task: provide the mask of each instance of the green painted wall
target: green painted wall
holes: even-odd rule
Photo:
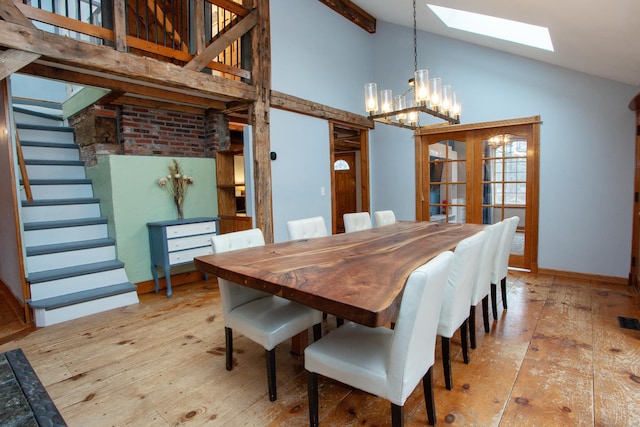
[[[109,219],[109,236],[116,239],[117,258],[124,263],[129,280],[134,283],[152,280],[147,226],[148,222],[177,219],[177,212],[172,199],[165,188],[158,186],[157,179],[168,174],[167,167],[174,157],[137,156],[124,156],[114,155],[100,158],[96,166],[87,168],[87,176],[92,179],[95,198],[100,198],[101,214]],[[183,171],[194,178],[194,184],[190,186],[185,197],[184,208],[184,218],[217,216],[217,199],[215,159],[175,157],[179,162]],[[191,265],[177,267],[172,269],[173,274],[194,269]]]

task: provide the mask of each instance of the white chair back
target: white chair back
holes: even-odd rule
[[[378,211],[374,212],[374,217],[376,226],[382,226],[394,224],[396,221],[395,213],[391,210],[384,210],[382,211]]]
[[[435,363],[436,332],[446,285],[452,264],[453,253],[447,250],[412,272],[407,281],[405,286],[399,313],[395,325],[388,362],[388,394],[386,398],[392,402],[401,405],[412,392],[430,367]]]
[[[306,239],[309,238],[323,237],[328,235],[326,225],[323,217],[321,216],[314,217],[294,220],[287,221],[287,225],[288,235],[290,240]]]
[[[486,296],[490,294],[491,276],[494,265],[494,261],[497,254],[498,247],[504,227],[504,223],[502,221],[495,224],[487,226],[484,230],[486,234],[485,239],[480,256],[480,260],[477,273],[474,282],[471,300],[471,305],[475,306]]]
[[[496,284],[500,283],[501,280],[507,276],[509,257],[513,240],[519,221],[519,217],[514,216],[501,221],[505,224],[498,247],[497,254],[494,263],[491,279],[491,283]]]
[[[260,229],[257,228],[212,236],[211,241],[213,253],[219,253],[252,247],[263,246],[265,243],[263,235]],[[224,315],[228,314],[235,308],[251,301],[270,296],[270,294],[243,286],[218,277],[218,283],[221,295],[221,299]],[[225,316],[225,323],[227,316]]]
[[[344,224],[346,233],[358,231],[372,228],[371,218],[368,212],[359,212],[357,213],[348,213],[343,215]]]
[[[454,333],[463,323],[468,318],[474,279],[477,272],[478,266],[480,259],[480,255],[485,238],[485,233],[482,231],[459,242],[455,249],[452,268],[447,283],[438,329],[438,335],[448,338],[452,337]]]

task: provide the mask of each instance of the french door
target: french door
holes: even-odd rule
[[[537,270],[539,130],[540,117],[476,124],[422,129],[416,132],[416,219],[436,222],[492,224],[512,216],[519,217],[518,228],[512,244],[509,266]]]

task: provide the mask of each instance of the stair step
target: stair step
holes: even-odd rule
[[[52,199],[34,200],[31,202],[26,201],[22,201],[22,206],[25,207],[50,206],[71,205],[75,205],[90,204],[99,203],[100,200],[97,198],[78,198],[76,199]]]
[[[27,279],[30,284],[34,284],[38,283],[90,274],[93,273],[106,271],[125,267],[124,263],[118,260],[110,260],[112,261],[107,261],[63,268],[52,270],[31,273]]]
[[[115,245],[114,239],[108,238],[102,239],[95,239],[83,241],[58,244],[36,246],[34,247],[26,247],[26,253],[27,257],[43,255],[55,253],[74,251],[96,248]]]
[[[91,179],[85,178],[81,179],[33,179],[29,181],[31,186],[36,185],[73,185],[92,184]],[[23,180],[20,180],[20,183],[23,184]]]
[[[64,126],[52,126],[48,125],[28,124],[23,124],[17,123],[17,130],[33,130],[53,132],[59,132],[72,133],[74,132],[73,128]]]
[[[25,165],[29,166],[30,165],[58,166],[84,166],[84,162],[80,160],[54,160],[32,159],[25,159]]]
[[[48,298],[35,301],[30,299],[28,302],[31,307],[35,309],[43,309],[46,311],[67,307],[72,305],[116,295],[137,291],[137,287],[129,282],[127,282],[89,290],[77,292],[56,297]]]
[[[46,180],[29,180],[33,199],[38,200],[70,199],[85,198],[93,198],[94,195],[91,181],[86,179],[79,179],[75,182],[69,183],[51,183]],[[26,190],[21,187],[20,195],[22,200],[26,200]],[[63,181],[61,180],[50,180],[53,181]],[[22,181],[20,185],[25,185]]]
[[[23,123],[17,123],[18,134],[21,140],[27,140],[44,142],[61,143],[63,144],[74,143],[74,132],[72,128],[64,126],[48,125],[39,125]]]
[[[96,199],[90,199],[95,202],[89,202],[88,199],[73,199],[82,201],[79,203],[61,204],[50,201],[53,203],[44,203],[50,200],[41,200],[36,202],[38,204],[22,202],[23,221],[26,223],[61,220],[71,220],[83,218],[94,218],[101,217],[100,209],[100,205]],[[85,203],[82,202],[84,200],[88,201]]]
[[[31,147],[50,148],[73,149],[78,149],[78,145],[71,143],[54,143],[50,142],[32,141],[21,140],[20,143],[22,147]]]
[[[33,222],[24,224],[24,230],[27,231],[47,229],[72,227],[103,224],[108,224],[108,219],[104,217],[98,217],[96,218],[85,218],[66,220]]]
[[[17,100],[13,100],[14,105],[13,109],[14,113],[19,113],[25,115],[30,116],[37,120],[41,123],[41,119],[62,123],[63,118],[61,110],[56,109],[57,113],[46,113],[42,111],[36,111],[25,108],[15,106]],[[27,124],[22,122],[19,117],[16,117],[18,122],[22,124]],[[43,108],[52,109],[49,107],[45,107]]]

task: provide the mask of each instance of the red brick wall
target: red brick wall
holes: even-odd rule
[[[185,157],[204,157],[207,143],[204,132],[204,116],[186,113],[165,111],[134,106],[123,105],[120,110],[119,129],[124,155],[151,155]]]
[[[170,157],[215,157],[215,152],[229,146],[228,117],[208,110],[205,115],[170,111],[126,105],[116,107],[92,106],[70,118],[70,125],[75,128],[76,141],[80,146],[83,159],[87,166],[95,165],[98,158],[112,154],[165,156]],[[102,116],[109,116],[111,121],[104,121]]]

